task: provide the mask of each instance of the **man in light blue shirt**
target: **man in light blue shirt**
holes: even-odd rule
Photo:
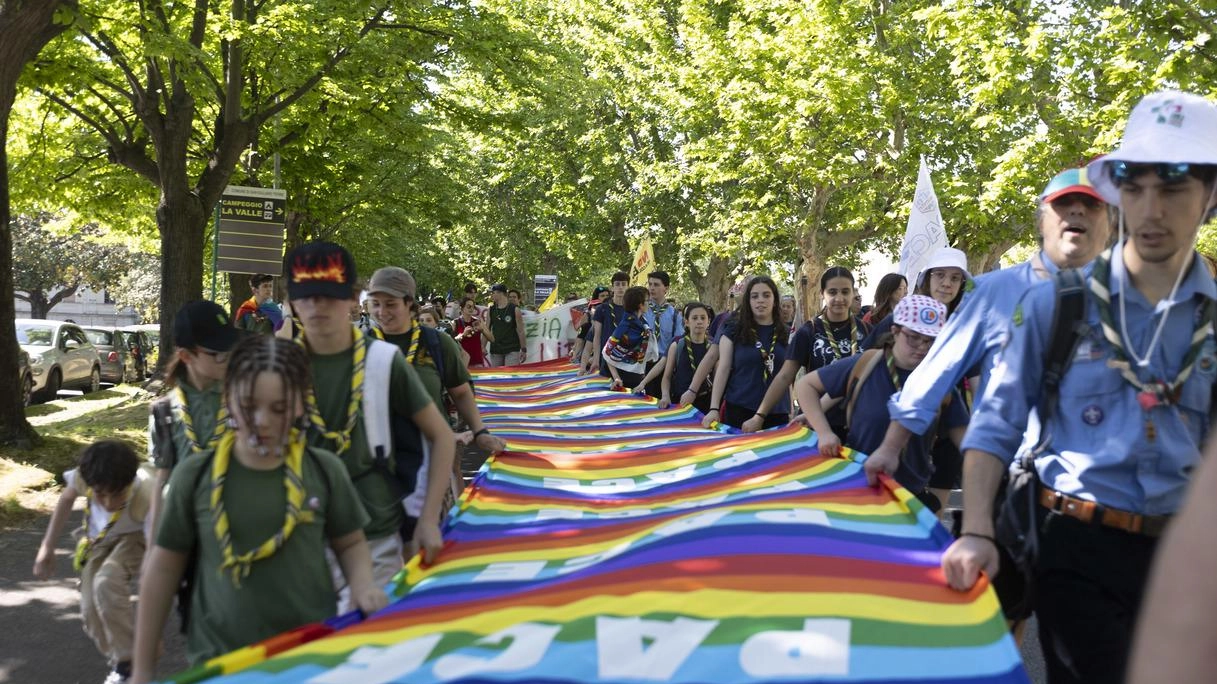
[[[1056,410],[1039,418],[1047,438],[1034,463],[1041,482],[1037,497],[1038,552],[1035,562],[1035,606],[1050,682],[1122,682],[1134,624],[1158,537],[1180,504],[1207,432],[1217,361],[1212,322],[1217,313],[1217,286],[1194,247],[1198,229],[1217,206],[1217,104],[1180,91],[1148,95],[1132,111],[1119,149],[1087,166],[1091,183],[1120,213],[1121,236],[1115,248],[1097,258],[1089,276],[1085,320],[1091,330],[1083,336],[1061,380]],[[995,493],[1022,440],[1029,413],[1039,402],[1057,297],[1052,283],[1035,284],[1015,308],[1007,341],[998,356],[965,440],[963,533],[944,554],[942,568],[950,586],[970,590],[982,569],[992,577],[999,569],[992,514]]]
[[[1088,181],[1085,168],[1071,168],[1061,172],[1050,181],[1039,197],[1036,220],[1042,250],[1031,259],[1011,268],[984,274],[976,278],[974,289],[967,294],[926,357],[889,403],[890,424],[882,444],[870,456],[866,465],[867,473],[896,471],[901,453],[913,434],[924,434],[930,427],[945,397],[967,377],[979,375],[979,387],[973,387],[974,397],[982,396],[995,357],[1005,339],[1011,315],[1020,297],[1035,283],[1050,278],[1062,268],[1086,267],[1110,240],[1110,226],[1106,204]]]
[[[656,334],[660,358],[648,365],[648,372],[656,365],[662,365],[666,360],[666,355],[671,343],[684,334],[684,322],[678,310],[666,301],[670,285],[670,275],[663,271],[656,271],[648,274],[647,285],[649,296],[648,306],[644,313],[644,321]],[[647,394],[658,399],[661,395],[661,376],[646,385]]]

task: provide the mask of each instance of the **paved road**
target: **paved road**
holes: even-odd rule
[[[0,641],[0,684],[95,684],[104,681],[110,668],[83,631],[79,611],[79,594],[76,575],[71,570],[70,550],[75,546],[69,531],[64,533],[57,550],[58,571],[55,577],[46,581],[36,580],[32,574],[32,566],[49,516],[45,516],[25,526],[0,532]],[[166,650],[161,662],[160,674],[167,675],[185,668],[183,642],[178,634],[176,617],[166,629]],[[77,529],[81,513],[77,510],[67,530]]]

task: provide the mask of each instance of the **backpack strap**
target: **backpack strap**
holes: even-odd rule
[[[376,461],[383,459],[387,462],[393,453],[391,425],[389,411],[391,370],[394,357],[401,354],[399,347],[393,344],[379,340],[373,339],[368,341],[361,410],[364,424],[364,429],[370,451]]]
[[[438,330],[425,326],[419,325],[421,341],[430,356],[441,379],[441,385],[443,384],[444,370],[441,343]]]
[[[846,404],[846,427],[851,426],[853,411],[859,394],[858,389],[865,381],[883,358],[884,349],[880,348],[866,350],[860,355],[859,359],[852,369],[848,378],[844,397]]]
[[[170,470],[176,465],[177,456],[173,442],[173,424],[175,419],[172,402],[172,393],[157,400],[150,405],[150,422],[151,436],[150,445],[154,462],[160,456],[159,460],[170,464]]]
[[[1087,285],[1085,277],[1079,269],[1062,269],[1053,276],[1055,295],[1055,305],[1048,346],[1044,357],[1040,396],[1037,409],[1040,418],[1041,430],[1040,440],[1028,456],[1033,459],[1048,449],[1051,439],[1048,427],[1048,420],[1056,411],[1059,399],[1060,385],[1081,340],[1091,330],[1085,319],[1087,299]]]

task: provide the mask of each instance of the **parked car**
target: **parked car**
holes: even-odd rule
[[[54,399],[62,388],[77,388],[89,393],[99,390],[101,379],[101,364],[97,352],[80,327],[74,324],[56,321],[33,319],[17,319],[15,323],[18,342],[29,354],[30,366],[34,382],[33,391],[40,400]]]
[[[158,324],[142,324],[123,327],[122,331],[130,336],[134,334],[133,345],[139,348],[139,362],[142,368],[142,378],[148,378],[157,367],[159,334],[160,329]]]
[[[20,386],[23,402],[23,407],[31,405],[34,382],[29,363],[29,354],[23,349],[19,347],[18,354],[18,375],[21,380]]]
[[[136,333],[128,333],[116,328],[91,326],[83,328],[86,336],[97,350],[101,364],[101,376],[103,382],[118,384],[125,382],[140,382],[143,378],[142,361],[143,355],[138,346],[138,342],[132,339]]]

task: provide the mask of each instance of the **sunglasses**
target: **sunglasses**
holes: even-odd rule
[[[1150,170],[1154,171],[1158,178],[1168,185],[1182,183],[1189,177],[1192,165],[1187,163],[1174,163],[1140,164],[1117,161],[1110,161],[1107,165],[1110,176],[1116,185],[1130,180]]]
[[[927,349],[931,347],[935,338],[913,333],[902,329],[901,332],[909,346],[915,349]]]

